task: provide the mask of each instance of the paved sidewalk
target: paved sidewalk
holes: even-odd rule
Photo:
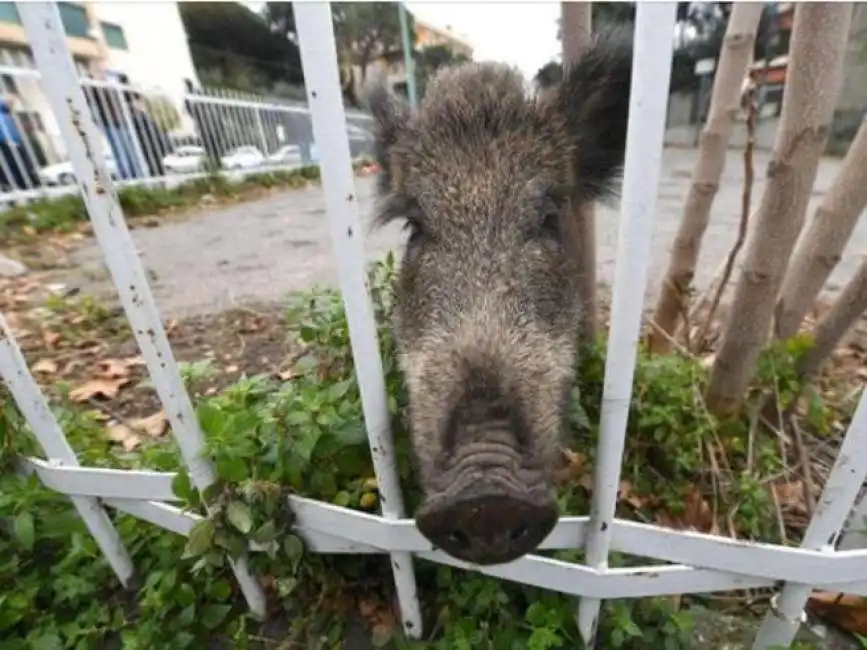
[[[134,236],[161,310],[170,318],[217,312],[249,301],[276,301],[293,291],[319,283],[336,283],[336,266],[331,251],[327,219],[321,187],[288,191],[267,199],[219,209],[153,229],[135,230]],[[664,155],[664,165],[656,209],[657,222],[648,295],[654,296],[667,262],[669,248],[677,230],[696,157],[696,150],[668,148]],[[696,281],[699,288],[705,287],[728,253],[736,237],[739,219],[743,172],[742,152],[730,151],[722,186],[716,199]],[[618,210],[616,206],[597,209],[599,280],[612,283],[617,241]],[[106,275],[101,269],[101,254],[95,243],[90,243],[72,256],[78,266],[66,281],[90,291],[105,289]],[[831,278],[828,289],[833,293],[845,283],[859,263],[857,254],[867,246],[867,223],[861,222],[842,261]],[[394,224],[368,235],[365,246],[371,260],[391,248],[399,251],[403,235],[398,224]],[[808,220],[835,176],[840,160],[827,158],[821,164],[808,215]],[[374,179],[358,178],[356,189],[368,234],[374,194]],[[757,206],[762,195],[768,152],[755,153],[756,180],[752,205]]]

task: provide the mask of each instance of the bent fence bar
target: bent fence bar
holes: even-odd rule
[[[814,587],[867,596],[867,551],[860,546],[864,536],[852,530],[836,548],[867,472],[867,398],[862,397],[814,517],[799,548],[741,541],[615,519],[614,509],[639,332],[643,293],[629,288],[646,277],[661,155],[667,75],[657,73],[670,68],[674,3],[638,3],[634,68],[612,328],[605,375],[600,444],[591,516],[561,518],[541,549],[587,548],[587,566],[532,555],[506,565],[479,567],[467,565],[435,550],[404,513],[395,470],[395,455],[388,424],[383,376],[369,296],[364,285],[362,241],[340,94],[330,8],[327,3],[296,3],[295,10],[315,139],[320,145],[323,184],[371,450],[382,497],[382,517],[294,496],[290,498],[299,531],[311,551],[321,553],[379,553],[390,554],[405,631],[415,639],[423,634],[412,556],[580,597],[579,626],[586,640],[593,640],[601,600],[767,587],[783,582],[777,605],[765,620],[753,647],[757,650],[789,645],[797,630],[806,600]],[[29,2],[18,5],[51,106],[58,118],[76,180],[109,269],[194,484],[201,489],[213,481],[213,469],[201,456],[202,435],[118,202],[100,137],[69,54],[56,3]],[[134,568],[104,508],[116,509],[185,536],[201,517],[174,506],[173,473],[79,467],[74,454],[32,377],[8,324],[0,317],[0,373],[49,460],[23,459],[22,470],[36,474],[45,486],[69,496],[121,583],[127,584]],[[243,560],[232,566],[253,615],[265,615],[264,594]],[[612,569],[606,565],[611,550],[668,563]],[[867,500],[854,507],[856,519],[867,513]]]

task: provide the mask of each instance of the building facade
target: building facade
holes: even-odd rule
[[[58,6],[67,37],[67,43],[81,77],[126,75],[133,84],[150,89],[157,89],[178,109],[185,128],[189,119],[182,110],[185,78],[198,82],[177,2],[142,3],[126,2],[59,2]],[[55,162],[66,157],[65,147],[57,124],[42,88],[16,4],[12,2],[0,2],[0,93],[8,98],[17,115],[33,133],[43,152],[46,162]]]
[[[447,46],[455,56],[462,55],[471,60],[473,53],[473,48],[466,37],[457,34],[448,26],[442,28],[422,20],[414,16],[415,36],[414,48],[417,52],[427,47],[440,46]],[[398,93],[405,94],[407,82],[406,68],[403,53],[400,49],[392,52],[384,53],[375,60],[368,64],[365,77],[367,79],[377,76],[384,75],[392,88]],[[359,93],[361,80],[360,68],[355,66],[355,77]]]

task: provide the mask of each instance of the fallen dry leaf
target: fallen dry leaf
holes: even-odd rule
[[[45,331],[43,334],[43,339],[47,346],[52,348],[56,347],[61,339],[61,335],[59,333],[50,331]]]
[[[239,369],[240,368],[236,365],[230,365],[225,368],[225,372],[228,373],[234,373],[238,371]]]
[[[49,359],[43,359],[34,364],[33,371],[37,373],[48,374],[55,374],[58,369],[57,363]]]
[[[684,498],[684,511],[682,515],[673,516],[663,511],[656,512],[655,520],[659,525],[678,530],[691,530],[706,533],[718,530],[718,525],[714,519],[712,510],[698,488],[691,486]]]
[[[142,440],[131,428],[124,424],[119,423],[107,427],[107,435],[110,440],[120,443],[126,451],[131,451],[141,444]]]
[[[107,399],[112,399],[116,397],[121,387],[132,381],[128,378],[118,378],[116,379],[94,379],[86,382],[77,388],[70,392],[70,397],[73,401],[82,402],[95,397],[101,396]]]
[[[793,482],[777,484],[771,486],[775,493],[781,508],[803,514],[807,514],[807,510],[804,499],[804,493],[803,482],[799,480]]]
[[[104,359],[99,362],[100,369],[97,374],[98,377],[110,379],[126,378],[129,374],[129,365],[125,360],[111,359]]]
[[[152,415],[134,420],[131,423],[134,428],[142,430],[152,437],[160,437],[165,431],[167,423],[164,411],[160,410]]]
[[[860,635],[867,635],[867,600],[860,596],[821,591],[815,591],[807,602],[807,610],[812,614],[830,623],[851,633],[856,633]]]

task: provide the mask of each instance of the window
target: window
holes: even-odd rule
[[[12,23],[20,25],[22,24],[15,2],[0,2],[0,22]]]
[[[84,38],[90,38],[89,27],[87,16],[85,9],[78,5],[66,2],[59,2],[58,6],[64,28],[68,36]]]
[[[102,22],[101,25],[102,29],[107,45],[111,48],[119,50],[129,50],[123,29],[121,26],[112,23]]]
[[[10,93],[16,95],[18,94],[18,88],[13,75],[3,74],[0,77],[0,89],[5,93]]]

